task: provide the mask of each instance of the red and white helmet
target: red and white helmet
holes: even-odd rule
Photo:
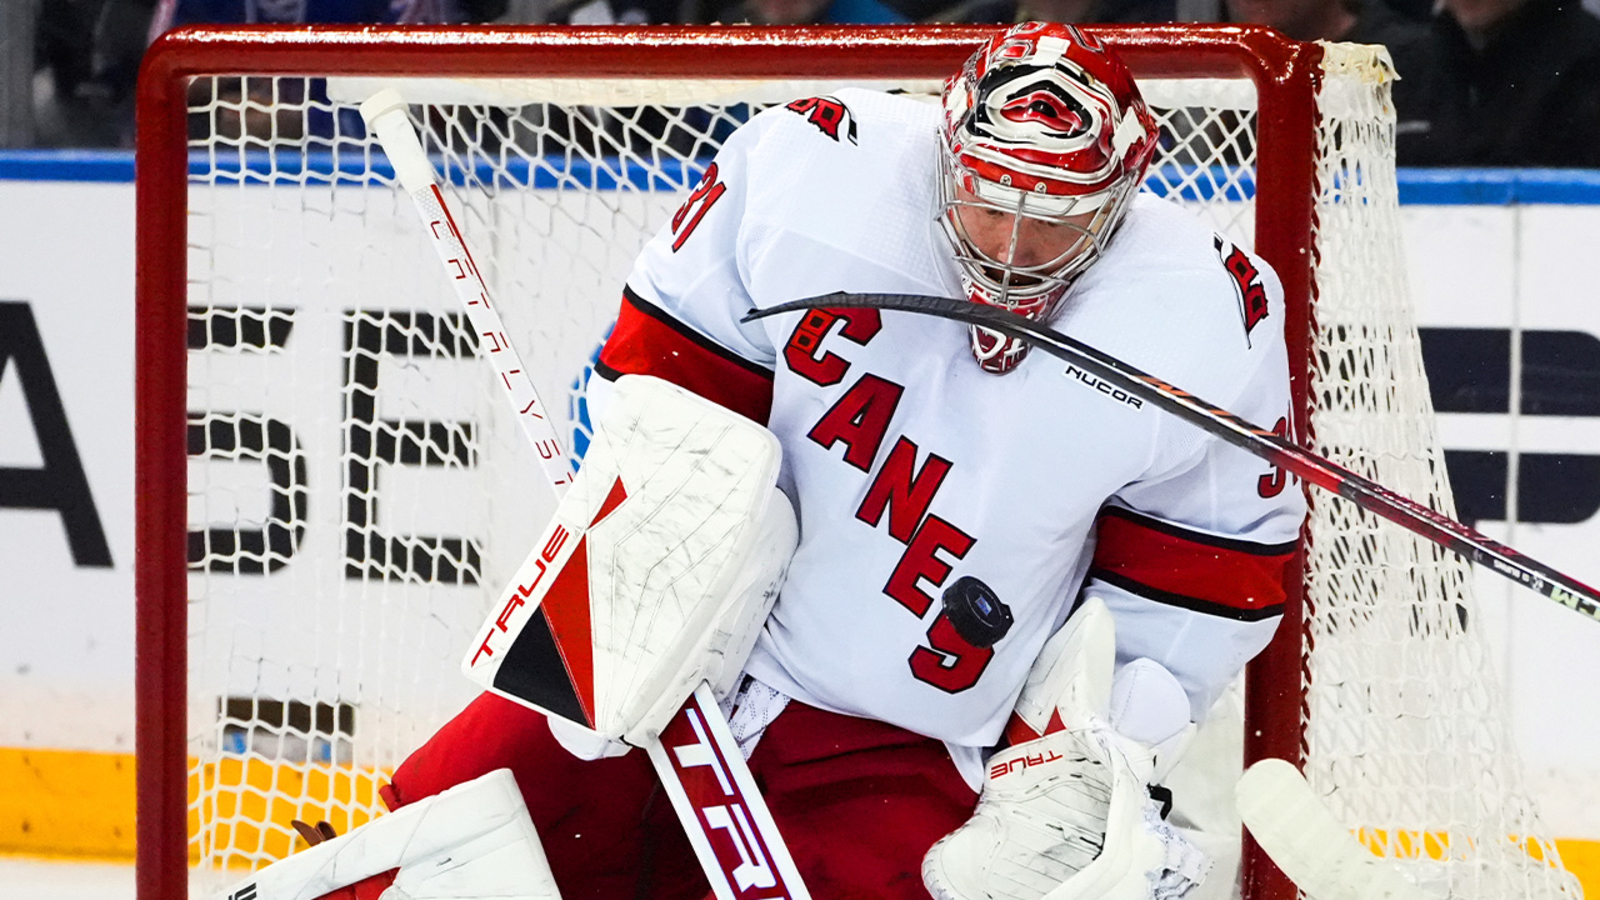
[[[1051,316],[1071,282],[1101,253],[1123,218],[1157,146],[1157,127],[1125,65],[1099,41],[1066,24],[1031,22],[1016,25],[990,40],[944,85],[942,143],[943,227],[955,250],[965,290],[972,301],[1003,307],[1033,319]],[[998,333],[973,326],[972,349],[984,369],[1002,374],[1019,364],[1028,346]],[[973,233],[972,221],[999,213],[1008,217],[1010,241]],[[1041,234],[1054,236],[1046,251],[1024,245]]]

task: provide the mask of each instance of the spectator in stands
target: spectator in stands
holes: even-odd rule
[[[1578,0],[1443,0],[1443,9],[1432,22],[1423,63],[1406,72],[1396,88],[1398,161],[1403,165],[1600,167],[1600,20],[1582,8]]]
[[[145,47],[143,38],[156,0],[50,0],[39,5],[35,34],[38,71],[46,76],[31,87],[29,101],[34,106],[37,145],[50,147],[131,146],[133,129],[133,98],[138,66]]]
[[[1386,45],[1394,53],[1423,39],[1426,28],[1403,18],[1382,0],[1226,0],[1225,7],[1230,21],[1266,25],[1293,39],[1305,41],[1325,40]]]
[[[308,132],[325,136],[359,137],[366,131],[354,109],[341,109],[337,123],[326,110],[325,86],[320,79],[273,81],[269,79],[197,79],[190,88],[191,132],[237,139],[246,134],[265,141],[280,139],[296,140]],[[160,0],[149,31],[152,41],[170,28],[190,24],[425,24],[483,21],[495,18],[506,12],[509,0]]]
[[[1033,20],[1073,23],[1160,23],[1173,22],[1177,18],[1176,0],[961,0],[953,5],[945,6],[919,18],[931,22],[983,24],[1005,24]]]
[[[339,23],[348,24],[371,23],[420,24],[429,23],[485,21],[500,17],[507,9],[507,0],[161,0],[152,37],[173,26],[194,23],[228,24]]]
[[[12,0],[0,4],[0,148],[31,147],[34,141],[33,79],[34,73],[34,37],[39,9],[39,0]]]
[[[1385,4],[1404,19],[1415,22],[1425,24],[1431,20],[1435,4],[1433,0],[1382,0]]]
[[[847,24],[885,24],[902,23],[910,21],[905,15],[880,0],[735,0],[714,7],[713,20],[727,23],[748,23],[758,25]]]
[[[540,17],[542,21],[575,25],[600,25],[621,24],[630,25],[669,24],[681,21],[693,21],[692,13],[685,8],[692,0],[570,0],[550,5]]]

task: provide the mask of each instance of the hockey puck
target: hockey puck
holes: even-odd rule
[[[985,583],[973,576],[962,576],[943,593],[942,599],[946,615],[958,634],[974,646],[980,648],[990,648],[1007,634],[1014,621],[1011,611]]]

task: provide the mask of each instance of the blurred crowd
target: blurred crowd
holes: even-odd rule
[[[131,147],[133,94],[140,57],[150,41],[169,28],[191,23],[562,23],[578,25],[724,22],[770,24],[945,22],[999,24],[1031,19],[1092,23],[1218,21],[1269,25],[1293,38],[1381,44],[1388,47],[1401,78],[1395,87],[1397,157],[1402,166],[1536,166],[1600,168],[1600,0],[0,0],[0,147]]]

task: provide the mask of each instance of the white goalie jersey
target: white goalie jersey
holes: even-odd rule
[[[747,672],[801,702],[835,712],[879,719],[963,748],[995,744],[1039,650],[1084,594],[1101,597],[1115,616],[1119,662],[1147,656],[1176,673],[1199,720],[1221,690],[1270,639],[1284,604],[1283,578],[1304,515],[1302,491],[1286,474],[1053,357],[1035,351],[1008,375],[989,374],[975,363],[963,323],[893,311],[822,308],[744,323],[751,309],[838,292],[961,295],[956,265],[939,227],[937,106],[902,97],[850,89],[764,111],[733,135],[691,196],[642,253],[628,281],[619,322],[600,359],[599,374],[652,373],[767,423],[784,447],[779,485],[796,507],[801,535],[785,586],[749,661]],[[1073,284],[1053,327],[1253,421],[1287,426],[1290,407],[1281,288],[1269,267],[1170,202],[1140,196],[1102,258]]]

